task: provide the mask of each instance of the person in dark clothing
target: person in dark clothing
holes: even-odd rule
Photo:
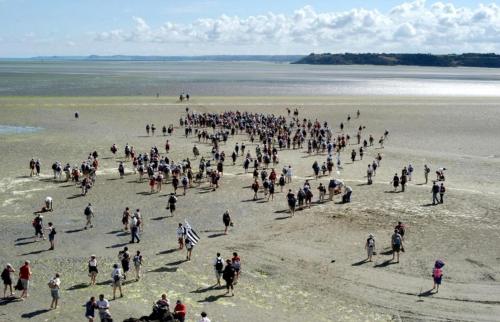
[[[436,182],[435,180],[433,183],[433,184],[431,192],[432,192],[432,204],[435,205],[439,203],[438,196],[439,191],[440,193],[440,188]]]
[[[440,203],[443,204],[443,198],[446,190],[444,184],[445,183],[441,183],[439,191],[440,197]]]
[[[232,264],[230,259],[227,259],[225,268],[224,268],[222,276],[226,283],[226,293],[224,294],[229,294],[230,289],[233,297],[234,295],[234,288],[233,284],[235,276],[236,271]]]

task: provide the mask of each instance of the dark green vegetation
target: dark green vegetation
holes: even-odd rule
[[[469,53],[457,55],[452,54],[448,55],[416,54],[377,54],[373,53],[359,54],[348,53],[342,54],[332,54],[328,53],[320,54],[313,53],[293,63],[295,64],[339,65],[386,65],[391,66],[396,65],[419,66],[448,67],[477,67],[500,68],[500,55],[492,54],[483,54]]]

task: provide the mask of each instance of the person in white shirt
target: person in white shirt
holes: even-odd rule
[[[61,282],[59,277],[60,277],[59,273],[56,273],[54,278],[49,281],[48,285],[51,291],[52,303],[51,301],[50,309],[56,309],[58,304],[58,300],[60,297],[60,286]]]
[[[110,305],[108,300],[104,298],[104,295],[102,294],[99,295],[99,299],[96,303],[97,307],[99,311],[99,314],[101,321],[105,322],[109,320],[111,317],[110,310],[109,312]]]
[[[52,197],[48,196],[45,199],[45,206],[47,211],[53,211],[53,201]]]
[[[114,264],[113,267],[113,271],[111,274],[113,290],[113,300],[115,300],[116,296],[116,289],[118,288],[120,292],[120,297],[123,297],[122,289],[121,285],[121,281],[123,276],[122,270],[119,268],[118,264]]]
[[[182,224],[183,223],[179,223],[176,232],[177,237],[179,246],[179,249],[183,249],[184,245],[185,229]]]
[[[199,322],[211,322],[211,320],[207,317],[207,313],[205,312],[201,312],[201,320],[200,318]]]

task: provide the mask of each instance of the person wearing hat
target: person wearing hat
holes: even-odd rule
[[[375,251],[375,239],[373,235],[374,234],[369,234],[369,235],[366,241],[365,248],[367,251],[367,257],[366,261],[371,262],[372,262],[372,257]]]
[[[187,311],[186,305],[184,304],[179,300],[177,300],[176,303],[176,305],[174,309],[174,318],[176,318],[180,322],[184,322]]]
[[[10,290],[10,296],[14,296],[15,294],[13,293],[12,284],[12,278],[11,273],[14,273],[15,271],[12,266],[12,265],[8,263],[2,272],[1,275],[2,280],[4,284],[4,298],[6,298],[6,294],[7,288],[8,286]]]

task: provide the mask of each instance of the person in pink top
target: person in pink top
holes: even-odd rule
[[[436,294],[439,290],[439,286],[441,285],[443,273],[442,270],[443,265],[444,267],[444,263],[440,260],[439,260],[435,263],[432,275],[433,276],[434,284],[432,290],[436,289]]]

